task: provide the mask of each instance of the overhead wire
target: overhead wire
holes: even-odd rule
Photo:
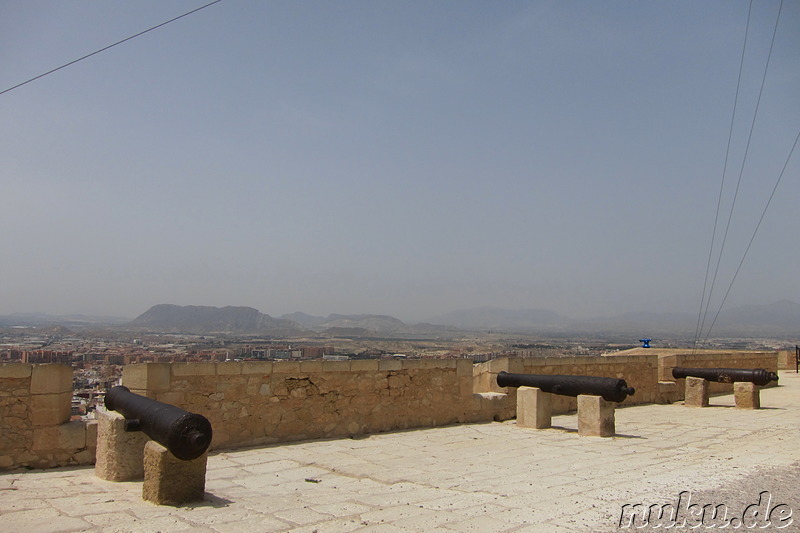
[[[147,29],[88,54],[41,74],[27,80],[4,90],[0,91],[0,95],[4,94],[53,73],[93,56],[105,51],[118,45],[126,42],[185,17],[218,3],[224,0],[215,0],[209,3]]]
[[[727,144],[717,204],[709,251],[700,306],[694,340],[693,350],[696,350],[700,335],[704,325],[705,314],[708,308],[713,290],[713,283],[706,303],[706,292],[708,284],[710,269],[713,253],[723,195],[725,181],[735,120],[746,50],[752,11],[753,0],[751,0],[749,6],[747,20],[746,24],[736,88]]]
[[[783,177],[787,167],[800,138],[800,130],[798,133],[780,174],[774,186],[771,194],[764,208],[754,231],[725,294],[715,315],[704,342],[707,340],[715,324],[725,302],[744,262],[764,218],[771,202]]]
[[[742,178],[753,134],[772,54],[782,11],[783,0],[781,0],[776,18],[772,36],[754,112],[735,190],[722,242],[720,248],[714,275],[706,304],[706,310],[703,314],[702,324],[698,330],[701,336],[714,288],[730,226],[738,193]],[[742,265],[746,256],[746,251],[729,285],[725,295],[716,312],[714,320],[705,335],[703,342],[707,341]],[[747,248],[749,250],[758,228],[773,196],[771,196]],[[695,348],[699,340],[699,336],[695,341]],[[794,146],[789,155],[794,151]]]

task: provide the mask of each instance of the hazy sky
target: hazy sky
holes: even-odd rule
[[[0,313],[33,312],[138,315],[154,304],[251,306],[269,314],[384,313],[412,321],[468,307],[547,308],[575,318],[636,310],[698,312],[727,145],[749,4],[745,1],[422,1],[225,1],[0,96]],[[1,0],[0,5],[0,91],[206,3],[202,1]],[[800,1],[785,0],[715,293],[724,294],[800,129]],[[800,147],[793,156],[728,300],[730,306],[800,298]],[[754,3],[722,208],[724,227],[740,168],[780,2],[761,0]]]

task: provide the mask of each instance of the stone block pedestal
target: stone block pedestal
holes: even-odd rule
[[[705,379],[693,377],[687,377],[685,380],[685,398],[684,405],[691,407],[707,407],[709,404],[709,400],[708,383]]]
[[[754,384],[747,382],[736,382],[734,385],[734,391],[735,407],[741,409],[760,409],[760,387]]]
[[[207,461],[207,452],[196,459],[185,461],[177,458],[163,446],[151,440],[144,448],[144,480],[142,492],[143,499],[159,505],[179,505],[204,499]]]
[[[577,395],[578,419],[578,431],[580,436],[592,436],[609,437],[615,435],[615,403],[604,400],[602,397],[589,395]]]
[[[517,426],[539,429],[551,428],[552,408],[551,394],[534,387],[519,387],[517,391]]]
[[[125,432],[125,418],[117,412],[98,409],[96,413],[98,422],[97,427],[97,440],[95,473],[97,477],[111,481],[125,481],[141,479],[144,475],[143,460],[143,450],[150,437],[141,432]]]

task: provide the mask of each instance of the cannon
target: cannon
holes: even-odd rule
[[[535,387],[545,392],[567,396],[590,395],[602,397],[605,401],[622,402],[629,395],[633,395],[635,390],[622,379],[589,376],[518,374],[502,371],[497,374],[497,384],[501,387],[518,387],[522,386]]]
[[[776,373],[767,371],[766,369],[743,369],[721,368],[694,368],[674,367],[672,371],[673,378],[678,379],[689,377],[701,378],[709,381],[722,383],[749,382],[761,386],[767,385],[772,381],[778,381],[778,377]]]
[[[198,458],[207,450],[212,438],[212,428],[210,422],[202,415],[189,412],[175,406],[157,401],[131,392],[126,386],[115,386],[108,391],[105,398],[105,405],[108,410],[117,411],[126,418],[125,431],[142,431],[152,439],[165,447],[177,458],[183,460],[192,460]]]

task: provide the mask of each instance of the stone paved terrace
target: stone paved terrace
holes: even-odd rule
[[[551,532],[616,531],[623,504],[674,504],[680,491],[690,491],[693,504],[726,504],[733,516],[741,516],[748,504],[758,503],[760,491],[770,491],[772,507],[782,502],[794,513],[793,522],[781,530],[770,526],[759,531],[797,531],[800,524],[800,375],[783,371],[779,387],[761,390],[763,409],[756,411],[735,410],[732,395],[713,397],[709,408],[688,408],[679,404],[635,406],[616,410],[617,438],[578,437],[576,415],[554,416],[552,430],[518,429],[514,422],[474,424],[373,435],[365,438],[318,441],[215,453],[209,457],[205,502],[177,508],[157,506],[141,500],[141,482],[113,483],[96,478],[91,467],[12,472],[0,475],[0,532],[125,531],[261,532],[274,531],[310,532],[479,531]]]

